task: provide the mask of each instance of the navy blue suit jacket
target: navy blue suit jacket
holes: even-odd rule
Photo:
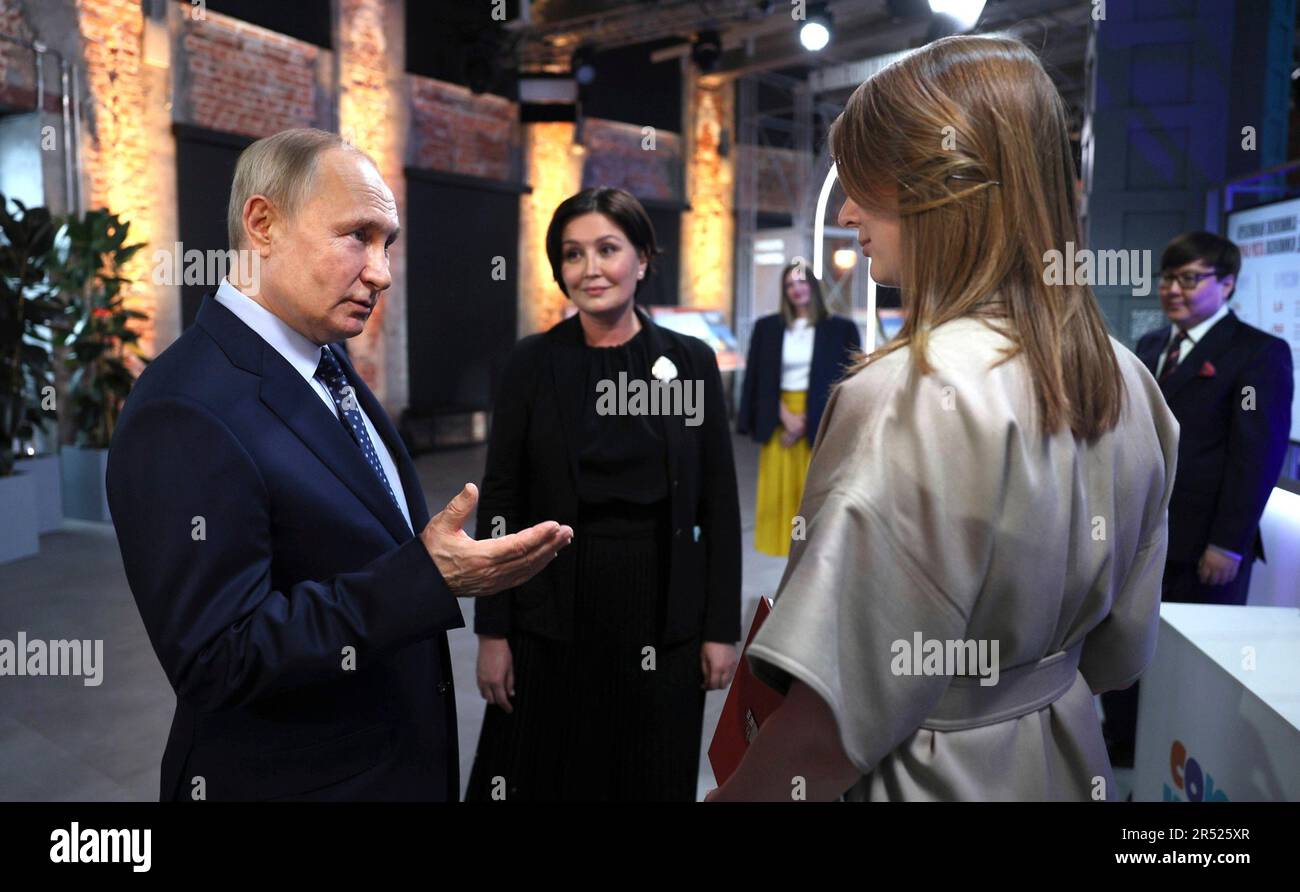
[[[108,458],[108,497],[127,576],[148,633],[178,700],[160,771],[162,799],[256,799],[457,800],[459,788],[455,708],[445,630],[464,625],[458,602],[338,419],[286,359],[210,295],[192,326],[142,373],[120,417]],[[341,351],[335,351],[361,405],[395,459],[415,532],[423,528],[429,517],[415,469],[391,421]]]
[[[1168,561],[1196,562],[1210,543],[1242,555],[1245,560],[1264,557],[1263,544],[1258,532],[1259,520],[1280,473],[1289,438],[1294,381],[1291,350],[1285,341],[1244,323],[1230,311],[1190,350],[1161,389],[1180,426],[1177,472],[1169,507]],[[1140,337],[1135,351],[1154,375],[1161,355],[1170,345],[1170,327],[1163,326]],[[1248,387],[1253,388],[1254,406],[1250,405]]]
[[[783,317],[779,313],[760,318],[755,324],[751,336],[736,427],[738,433],[751,435],[756,442],[765,445],[780,424],[781,367],[785,325]],[[843,375],[845,368],[861,345],[857,326],[852,320],[838,316],[828,316],[816,325],[806,404],[806,440],[813,443],[833,384]]]

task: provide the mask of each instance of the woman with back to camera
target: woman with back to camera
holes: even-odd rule
[[[479,637],[478,685],[488,704],[466,798],[472,800],[695,801],[705,690],[726,687],[735,668],[740,606],[740,528],[736,480],[721,380],[714,353],[704,342],[658,326],[633,301],[657,251],[652,225],[639,201],[622,189],[591,188],[570,197],[556,208],[545,241],[555,281],[578,309],[575,316],[516,344],[498,392],[477,521],[478,537],[527,527],[529,516],[562,517],[574,527],[574,545],[528,583],[476,604],[475,630]],[[638,384],[681,396],[659,403],[658,414],[633,414],[632,387]],[[628,394],[627,401],[606,399],[614,388]]]
[[[856,229],[877,281],[900,286],[906,318],[898,338],[863,360],[834,390],[813,457],[800,513],[810,520],[806,540],[794,544],[775,607],[748,653],[755,673],[788,696],[759,732],[737,771],[710,799],[789,799],[801,779],[807,799],[980,800],[1082,800],[1117,797],[1092,695],[1132,684],[1153,657],[1178,430],[1154,380],[1135,355],[1109,337],[1089,287],[1045,284],[1047,253],[1080,242],[1066,114],[1053,84],[1032,52],[1014,37],[962,36],[938,40],[883,70],[859,87],[831,129],[830,145],[847,196],[839,222]]]
[[[861,347],[857,326],[852,320],[828,313],[820,285],[802,261],[797,260],[782,269],[781,311],[756,320],[751,337],[736,427],[738,433],[751,435],[761,446],[755,510],[755,545],[758,551],[775,556],[788,556],[792,533],[792,520],[797,513],[816,432],[832,386]]]

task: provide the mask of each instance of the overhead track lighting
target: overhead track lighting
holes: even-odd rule
[[[815,7],[810,11],[799,32],[799,39],[804,48],[813,52],[819,51],[827,46],[831,38],[833,25],[831,16],[825,4]]]
[[[930,9],[937,16],[941,15],[951,18],[956,27],[956,31],[963,32],[969,31],[976,26],[985,6],[985,0],[929,0]]]

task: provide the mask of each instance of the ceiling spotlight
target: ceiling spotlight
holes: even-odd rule
[[[964,32],[973,29],[977,23],[983,11],[985,4],[985,0],[929,0],[931,11],[936,15],[942,15],[950,17],[955,23],[958,31]]]
[[[716,66],[722,51],[720,34],[717,30],[707,29],[699,32],[694,39],[691,52],[693,61],[702,72],[711,72]]]
[[[589,44],[585,44],[578,47],[572,55],[570,62],[570,70],[573,78],[582,87],[588,86],[594,82],[597,73],[594,62],[595,52],[593,47]]]
[[[800,41],[804,48],[814,52],[822,50],[829,43],[831,36],[832,22],[830,14],[824,5],[811,11],[800,29],[799,36]]]

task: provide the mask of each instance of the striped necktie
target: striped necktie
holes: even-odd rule
[[[1180,362],[1181,345],[1188,335],[1180,331],[1173,339],[1164,357],[1164,363],[1158,381],[1163,384],[1173,374]]]

